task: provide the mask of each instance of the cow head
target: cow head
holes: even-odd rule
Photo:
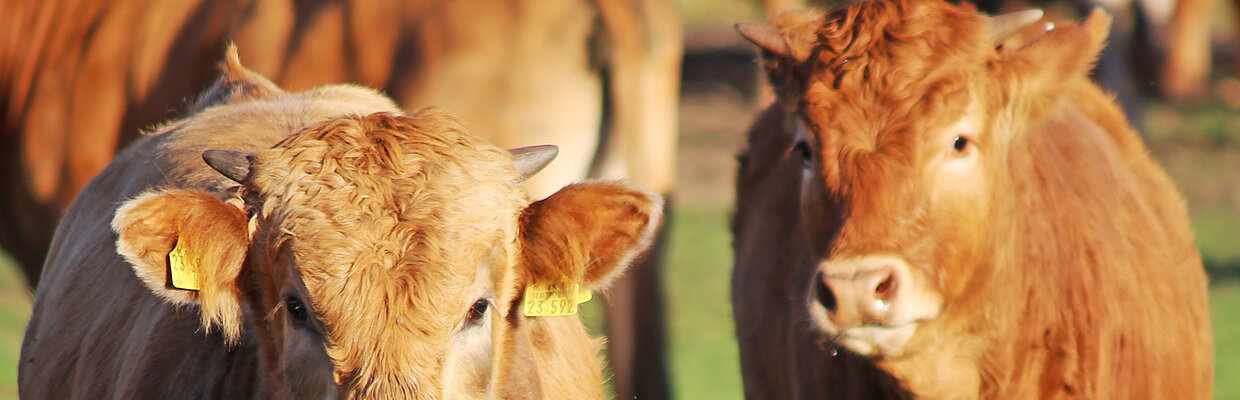
[[[656,196],[623,183],[589,183],[567,187],[545,200],[530,205],[518,183],[550,162],[555,153],[545,148],[507,152],[473,137],[449,115],[432,110],[407,116],[388,113],[332,118],[288,137],[270,149],[255,153],[212,149],[203,155],[208,163],[240,186],[223,194],[181,189],[151,190],[123,204],[113,221],[118,251],[131,263],[137,276],[154,293],[170,303],[197,307],[205,330],[220,330],[231,344],[253,337],[259,344],[266,382],[277,398],[483,398],[525,387],[512,398],[539,391],[539,376],[506,371],[531,369],[502,361],[543,356],[546,364],[597,356],[575,316],[553,317],[577,326],[573,342],[555,343],[560,336],[531,337],[527,330],[547,321],[515,314],[525,289],[530,285],[571,282],[587,290],[602,289],[649,240],[659,217]],[[234,104],[258,97],[284,95],[273,90],[205,96],[221,102],[208,108],[215,115],[227,114]],[[562,369],[599,369],[594,365],[560,365]],[[203,123],[190,115],[187,126]],[[600,378],[583,386],[601,386]]]
[[[971,9],[936,1],[879,0],[860,3],[816,18],[800,15],[777,17],[774,26],[739,25],[740,32],[762,49],[770,77],[799,137],[787,153],[803,158],[801,213],[817,269],[804,288],[815,324],[839,345],[874,358],[919,391],[918,373],[937,374],[930,385],[977,393],[979,354],[988,344],[983,337],[994,317],[1015,310],[986,300],[1021,295],[995,292],[1011,286],[991,282],[1017,276],[1005,272],[1018,266],[1008,249],[1037,243],[1016,244],[1013,231],[1026,224],[1012,222],[1026,200],[1014,195],[1026,185],[1013,176],[1029,173],[1014,154],[1025,154],[1028,140],[1073,92],[1069,88],[1089,86],[1087,75],[1108,31],[1109,17],[1097,11],[1084,23],[1037,31],[1013,49],[1009,36],[1021,30],[1003,26],[1010,21],[1024,26],[1041,18],[1037,11],[991,20]],[[900,368],[908,360],[919,360],[922,371]]]

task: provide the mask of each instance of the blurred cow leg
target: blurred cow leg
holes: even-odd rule
[[[593,168],[592,175],[604,178],[626,178],[665,195],[670,194],[674,185],[679,82],[683,43],[679,18],[673,4],[665,0],[602,0],[597,2],[606,37],[607,49],[607,86],[606,134]],[[628,274],[614,286],[608,300],[608,324],[609,350],[617,399],[664,399],[670,396],[665,360],[665,331],[661,277],[662,251],[668,229],[664,226],[650,252],[637,260]]]
[[[1231,39],[1233,43],[1232,68],[1231,74],[1232,73],[1234,77],[1240,77],[1240,37]],[[1240,21],[1240,0],[1233,0],[1233,21]]]
[[[37,284],[49,243],[56,224],[49,224],[44,221],[55,221],[60,213],[55,209],[41,205],[18,191],[14,190],[4,196],[10,197],[3,200],[6,206],[0,218],[4,223],[0,229],[0,247],[13,252],[9,254],[20,269],[26,282],[32,290]],[[15,162],[21,159],[16,157],[6,159]],[[31,251],[21,251],[28,248]]]
[[[670,399],[670,388],[664,355],[666,350],[666,332],[664,313],[665,306],[661,275],[666,245],[670,207],[664,206],[664,226],[658,233],[648,252],[635,261],[626,275],[612,287],[607,303],[608,315],[607,319],[609,362],[614,374],[613,383],[617,399]]]
[[[1203,94],[1211,67],[1210,40],[1210,22],[1213,0],[1177,0],[1170,25],[1167,47],[1167,59],[1161,75],[1162,94],[1172,99],[1183,100],[1199,97]]]

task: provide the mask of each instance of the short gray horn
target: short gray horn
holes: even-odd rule
[[[987,29],[992,42],[997,45],[1005,41],[1018,33],[1021,29],[1042,19],[1043,11],[1039,9],[1027,9],[1029,10],[1016,11],[989,17],[987,21]]]
[[[742,23],[738,23],[734,27],[742,37],[761,48],[771,53],[781,57],[789,57],[791,54],[791,50],[788,44],[780,32],[780,29],[766,24]]]
[[[538,145],[511,149],[508,151],[512,154],[516,168],[521,177],[519,181],[524,182],[547,166],[558,154],[558,147],[554,145]]]
[[[239,183],[243,183],[250,171],[250,165],[255,153],[234,150],[212,149],[203,152],[202,157],[207,164],[214,169],[230,179]]]

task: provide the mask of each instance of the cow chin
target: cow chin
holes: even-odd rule
[[[912,338],[917,328],[917,323],[909,323],[903,325],[891,327],[883,326],[860,326],[843,330],[836,337],[837,343],[856,353],[869,356],[893,356],[901,354],[905,344]]]
[[[921,323],[937,319],[942,309],[942,297],[926,275],[899,257],[889,256],[866,256],[829,260],[821,264],[814,276],[809,295],[809,311],[816,328],[844,347],[859,354],[876,358],[890,358],[902,356]]]
[[[887,358],[903,356],[905,345],[909,342],[917,330],[920,320],[897,325],[858,325],[839,328],[822,305],[815,302],[811,304],[811,315],[816,328],[833,340],[835,344],[839,345],[857,354],[877,358]]]

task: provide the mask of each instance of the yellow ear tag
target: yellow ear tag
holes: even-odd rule
[[[168,255],[170,279],[172,287],[177,289],[198,291],[201,288],[199,279],[198,266],[195,261],[187,256],[187,250],[182,244],[183,242],[178,238],[177,243]]]
[[[533,284],[526,289],[524,297],[523,311],[525,316],[551,316],[572,315],[577,313],[578,304],[591,300],[592,296],[589,291],[579,291],[580,284],[569,282],[552,284],[548,283]]]

